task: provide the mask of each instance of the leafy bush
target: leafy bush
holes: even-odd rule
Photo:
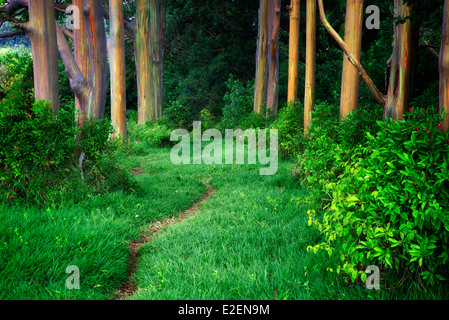
[[[126,172],[114,164],[113,145],[109,141],[109,135],[112,131],[111,123],[104,121],[88,121],[86,125],[79,127],[75,120],[74,108],[61,109],[58,114],[54,114],[49,105],[41,101],[32,103],[30,97],[20,89],[13,89],[8,96],[0,102],[0,177],[1,201],[26,199],[37,204],[58,204],[69,199],[76,201],[82,200],[83,196],[104,190],[118,188],[132,188],[133,184]],[[84,152],[84,162],[79,160]]]
[[[301,104],[297,102],[298,103],[290,103],[279,111],[278,118],[271,124],[270,129],[278,129],[279,143],[279,150],[282,155],[289,157],[296,155],[303,152],[305,147],[304,137],[303,133],[304,123],[304,110]]]
[[[254,96],[251,84],[249,82],[246,86],[237,79],[234,79],[231,74],[226,83],[228,90],[223,98],[225,105],[222,110],[222,118],[219,125],[221,130],[238,128],[243,120],[247,118],[253,110],[253,102]]]
[[[21,90],[31,94],[33,90],[33,67],[32,58],[30,52],[23,50],[19,51],[7,50],[0,55],[0,100],[6,97],[9,92],[14,88],[20,88]]]
[[[145,141],[156,147],[165,147],[173,145],[170,139],[172,130],[168,120],[164,116],[155,122],[148,121],[142,124],[138,124],[137,122],[131,121],[128,122],[128,129],[130,136],[140,141]]]
[[[316,219],[314,212],[310,211],[310,223],[314,223],[324,234],[326,241],[312,248],[313,250],[324,249],[331,255],[335,254],[341,258],[341,264],[336,271],[348,274],[354,282],[359,276],[363,282],[367,278],[363,268],[369,265],[375,265],[382,269],[395,270],[403,278],[424,279],[430,286],[447,277],[449,262],[449,179],[448,173],[449,153],[449,134],[442,132],[440,124],[441,118],[436,110],[415,108],[405,115],[404,120],[379,122],[380,130],[375,137],[367,132],[368,143],[355,149],[356,156],[344,164],[343,174],[339,175],[339,181],[331,181],[327,186],[332,193],[332,204],[324,211],[322,219]]]
[[[366,132],[377,133],[379,129],[377,122],[382,116],[382,108],[370,106],[365,107],[361,107],[355,112],[350,113],[345,119],[339,122],[339,107],[323,102],[316,105],[312,114],[312,122],[307,134],[304,138],[304,153],[299,156],[299,160],[295,169],[295,173],[303,185],[308,187],[313,190],[311,199],[314,204],[323,207],[332,200],[332,195],[326,186],[332,182],[337,182],[346,162],[351,161],[359,156],[356,150],[367,142]]]

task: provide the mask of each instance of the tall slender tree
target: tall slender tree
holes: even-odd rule
[[[300,14],[300,0],[291,0],[290,6],[288,7],[290,16],[289,43],[289,57],[288,80],[288,102],[296,102],[298,97],[298,74],[299,52],[299,46]]]
[[[133,35],[135,48],[137,77],[138,105],[138,122],[141,123],[148,121],[153,121],[162,116],[163,112],[163,49],[165,28],[166,0],[136,0],[136,16],[135,23],[133,27]]]
[[[110,0],[109,7],[110,17],[109,62],[111,73],[111,117],[112,123],[115,129],[115,135],[118,135],[127,140],[126,116],[126,95],[125,72],[125,53],[124,30],[124,25],[123,4],[122,0]]]
[[[255,88],[254,111],[261,113],[262,107],[266,101],[267,110],[271,110],[276,115],[278,111],[278,98],[279,90],[278,86],[279,76],[279,39],[281,0],[261,0],[260,4],[259,19],[259,33],[257,49],[257,55],[256,78]]]
[[[444,111],[447,116],[443,122],[442,125],[443,130],[447,132],[449,128],[449,1],[445,0],[444,3],[443,21],[441,41],[441,45],[439,57],[439,66],[440,76],[439,80],[440,90],[439,98],[440,114]]]
[[[278,113],[279,80],[279,38],[280,22],[281,4],[281,0],[276,0],[272,5],[268,6],[268,34],[270,35],[268,45],[269,48],[267,61],[268,63],[268,71],[267,94],[267,112],[269,109],[274,115]]]
[[[391,118],[395,120],[401,119],[409,104],[413,90],[413,84],[417,49],[418,45],[418,39],[419,31],[417,23],[410,18],[414,6],[402,2],[404,0],[395,0],[395,17],[407,20],[401,23],[396,23],[394,30],[393,51],[391,62],[391,66],[388,90],[384,112],[384,119]]]
[[[349,61],[354,65],[376,100],[383,106],[385,105],[386,99],[385,95],[380,91],[369,76],[366,71],[360,63],[360,62],[349,49],[345,42],[339,35],[332,27],[328,21],[326,17],[324,9],[323,0],[317,0],[319,8],[320,15],[320,19],[322,23],[325,28],[336,41],[347,57]]]
[[[84,22],[87,32],[87,39],[89,50],[89,55],[81,55],[86,53],[85,40],[84,35],[78,38],[74,35],[74,43],[75,53],[73,53],[67,42],[62,28],[58,25],[57,32],[58,48],[68,77],[73,91],[81,106],[82,116],[80,122],[84,118],[102,119],[104,117],[107,89],[108,72],[107,59],[107,49],[105,28],[103,14],[103,7],[100,1],[92,0],[84,0],[84,5],[81,0],[73,3],[79,5],[83,4],[81,26]],[[83,74],[82,69],[89,73]]]
[[[304,105],[304,132],[306,133],[311,124],[312,116],[312,112],[314,108],[315,98],[315,71],[316,49],[316,0],[307,0],[306,5],[306,67],[305,82]]]
[[[268,46],[268,17],[267,13],[269,0],[260,0],[259,18],[258,21],[259,24],[258,29],[258,35],[256,65],[256,75],[255,79],[254,100],[254,110],[257,114],[262,112],[262,107],[266,102],[267,78],[268,72],[267,68]]]
[[[363,0],[348,0],[346,8],[345,35],[344,40],[348,48],[356,59],[360,61],[361,53],[362,33],[363,11]],[[359,90],[359,72],[344,54],[342,77],[340,109],[340,120],[347,116],[350,112],[357,109]]]
[[[10,16],[9,20],[15,22],[14,26],[27,34],[30,40],[33,58],[34,87],[36,100],[44,100],[50,103],[54,112],[58,112],[59,108],[58,67],[56,62],[58,58],[58,50],[56,38],[56,23],[54,9],[54,4],[52,0],[12,0],[6,5],[1,7],[0,11],[12,16],[20,9],[24,7],[28,7],[29,17],[29,21],[24,23]]]

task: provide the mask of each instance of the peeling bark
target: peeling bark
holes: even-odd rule
[[[28,4],[24,1],[11,1],[6,11],[12,12],[21,7],[28,5],[30,21],[26,23],[17,23],[13,25],[24,31],[28,36],[30,40],[32,50],[33,62],[35,100],[44,100],[50,103],[55,113],[59,112],[59,90],[58,65],[54,62],[58,60],[58,52],[56,36],[56,25],[53,0],[28,0]]]
[[[68,45],[61,27],[57,27],[57,32],[58,48],[65,67],[66,72],[75,95],[78,105],[77,107],[80,112],[78,121],[83,124],[86,118],[99,119],[103,119],[106,99],[108,74],[107,60],[106,37],[101,2],[93,0],[74,0],[73,4],[81,6],[83,14],[80,15],[81,21],[80,26],[81,28],[74,33],[74,55]]]
[[[138,92],[138,123],[143,123],[147,121],[154,121],[163,115],[163,48],[165,28],[165,20],[166,0],[152,0],[148,1],[142,0],[136,0],[136,8],[137,6],[134,34],[134,39],[136,59],[137,84]]]
[[[394,34],[393,51],[388,91],[384,114],[384,120],[390,118],[394,120],[402,119],[404,113],[407,109],[412,96],[416,57],[416,51],[418,44],[418,26],[415,22],[408,19],[405,23],[396,25]],[[413,7],[406,4],[402,4],[402,0],[395,0],[395,16],[404,18],[410,16]]]
[[[258,37],[257,49],[256,66],[255,88],[254,93],[254,111],[260,114],[262,111],[262,107],[266,102],[267,78],[268,72],[267,67],[268,45],[268,21],[267,10],[268,0],[260,0],[259,20]]]
[[[449,113],[449,1],[445,0],[444,4],[443,23],[441,41],[441,47],[439,57],[440,81],[439,105],[440,109],[440,115],[444,111],[447,116]],[[442,128],[446,133],[449,128],[449,117],[448,115],[442,123]]]
[[[268,56],[268,71],[267,94],[267,111],[270,110],[274,114],[278,113],[279,78],[279,36],[280,22],[281,0],[276,0],[276,2],[268,6],[268,34],[271,35],[268,44],[269,49]]]
[[[107,57],[107,49],[105,28],[103,16],[103,8],[100,0],[86,0],[84,6],[84,14],[86,17],[90,52],[91,70],[88,81],[92,84],[92,99],[86,110],[88,118],[102,119],[104,116],[107,91],[108,72]]]
[[[125,140],[127,140],[126,116],[126,96],[125,73],[125,59],[124,36],[124,27],[123,4],[122,0],[110,0],[109,8],[110,12],[110,57],[109,61],[111,73],[111,116],[112,124],[115,129],[115,135],[119,135]]]

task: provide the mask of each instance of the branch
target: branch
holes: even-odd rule
[[[14,37],[18,35],[22,35],[25,34],[25,31],[21,30],[17,30],[19,31],[7,32],[9,33],[0,34],[0,39],[3,38],[7,38]]]
[[[343,39],[339,35],[332,27],[327,20],[324,11],[323,0],[318,0],[320,14],[320,18],[323,24],[326,29],[337,42],[340,47],[344,52],[349,60],[354,66],[358,71],[360,75],[364,81],[367,85],[369,89],[379,103],[384,106],[386,102],[386,96],[380,92],[380,91],[373,82],[363,67],[357,59],[353,55],[349,50]]]
[[[429,44],[426,40],[423,40],[423,44],[425,45],[420,45],[426,47],[430,52],[433,55],[438,59],[439,59],[439,55],[434,48],[436,48],[439,46],[434,46]]]
[[[8,4],[1,6],[0,7],[0,12],[11,14],[15,13],[16,11],[27,6],[28,5],[27,0],[10,0]]]
[[[78,98],[80,100],[86,99],[86,89],[89,87],[88,82],[80,70],[77,63],[67,42],[65,38],[63,28],[57,24],[56,28],[57,34],[57,39],[58,49],[60,53],[61,58],[64,64],[66,73],[69,79],[71,87],[75,94]]]
[[[74,40],[74,36],[73,33],[72,33],[66,28],[58,24],[56,25],[60,27],[58,28],[61,28],[61,30],[66,36],[72,40]]]

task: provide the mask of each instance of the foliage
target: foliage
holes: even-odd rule
[[[279,145],[279,150],[282,155],[286,157],[290,157],[298,155],[300,153],[304,152],[305,144],[303,133],[304,121],[304,107],[298,102],[294,103],[289,103],[279,111],[278,118],[271,124],[270,129],[278,129]]]
[[[23,90],[31,94],[33,91],[33,66],[32,57],[29,51],[25,50],[13,51],[15,50],[3,50],[0,54],[0,100],[6,96],[10,91],[14,87],[18,88],[19,87]]]
[[[339,114],[338,107],[324,102],[318,102],[313,112],[311,125],[304,140],[305,150],[303,154],[300,154],[298,162],[295,169],[295,174],[302,180],[302,184],[307,186],[313,190],[312,196],[312,200],[315,205],[324,206],[331,200],[331,195],[325,187],[329,182],[337,182],[342,171],[344,163],[352,158],[358,155],[354,152],[358,146],[366,144],[366,132],[376,133],[379,129],[377,125],[377,120],[381,119],[383,110],[376,105],[372,106],[361,107],[355,112],[350,113],[345,119],[339,121]]]
[[[239,127],[241,122],[250,114],[253,109],[253,104],[254,94],[250,82],[245,85],[239,80],[230,75],[226,83],[228,90],[225,94],[223,99],[225,104],[222,111],[222,117],[219,126],[222,130],[229,129],[233,129]]]
[[[359,146],[352,154],[352,158],[342,164],[343,173],[338,176],[339,181],[329,181],[326,187],[332,194],[332,202],[323,215],[322,221],[314,218],[314,211],[310,212],[310,223],[314,223],[324,234],[325,242],[310,248],[314,250],[322,249],[341,258],[341,264],[336,271],[348,274],[354,282],[359,276],[363,282],[367,276],[361,268],[371,265],[376,265],[382,269],[393,270],[407,278],[424,279],[430,286],[444,279],[448,272],[449,253],[449,191],[448,165],[449,161],[449,135],[441,131],[441,118],[436,110],[423,108],[414,108],[400,121],[379,122],[380,130],[375,137],[367,132],[368,144]]]
[[[223,97],[227,89],[226,81],[231,73],[244,82],[254,78],[255,57],[254,53],[257,35],[257,18],[259,3],[253,1],[209,0],[205,6],[204,1],[192,0],[174,0],[167,3],[166,49],[164,55],[164,98],[166,102],[167,109],[180,106],[184,108],[188,126],[192,125],[193,120],[198,120],[202,109],[209,109],[215,118],[220,117],[223,104]]]
[[[114,145],[109,142],[109,136],[112,131],[111,125],[105,121],[88,121],[85,125],[80,127],[75,121],[74,108],[61,109],[58,114],[54,114],[50,106],[42,101],[31,103],[31,98],[21,90],[12,88],[10,96],[0,101],[0,188],[2,192],[2,201],[25,199],[31,203],[35,203],[40,205],[49,204],[59,205],[63,199],[81,200],[86,193],[100,192],[104,189],[113,189],[119,187],[132,188],[132,182],[125,172],[114,164],[113,155]],[[79,158],[84,153],[84,161],[80,163]]]
[[[167,147],[172,145],[170,138],[172,130],[166,118],[163,117],[154,122],[149,121],[138,125],[137,121],[128,121],[128,130],[130,135],[136,140],[141,141],[147,142],[151,145],[157,147]],[[132,114],[135,112],[128,112],[128,114]],[[133,118],[137,120],[136,118],[131,116]]]

